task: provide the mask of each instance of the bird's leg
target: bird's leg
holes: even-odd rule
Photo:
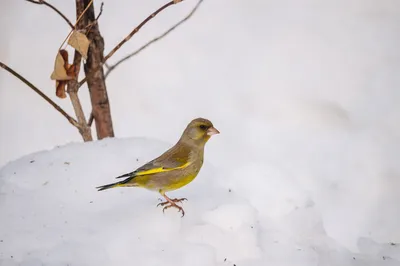
[[[169,200],[162,202],[158,203],[157,206],[165,206],[163,205],[171,204],[172,201],[174,203],[181,202],[189,199],[185,198],[177,199],[176,198],[174,199],[168,198]],[[159,199],[160,201],[162,200],[160,199]]]
[[[178,202],[182,202],[183,200],[187,200],[186,198],[176,199],[177,198],[173,199],[169,198],[165,193],[161,193],[161,194],[166,200],[166,202],[163,202],[156,205],[159,206],[164,206],[163,211],[163,212],[167,209],[173,207],[178,209],[178,211],[182,212],[182,217],[183,217],[185,213],[182,207],[179,206],[175,203]]]
[[[169,201],[168,200],[164,202],[159,203],[157,206],[163,206],[169,204],[170,204],[171,200],[174,203],[179,203],[186,200],[186,201],[189,199],[185,198],[181,198],[179,199],[177,198],[173,199],[169,198],[168,197]],[[161,199],[158,200],[162,201]]]

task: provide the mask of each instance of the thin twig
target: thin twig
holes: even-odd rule
[[[22,76],[6,65],[4,63],[0,62],[0,67],[1,67],[16,77],[28,86],[38,94],[45,100],[50,104],[59,112],[74,126],[78,128],[79,128],[78,122],[64,111],[64,110],[53,101],[40,90],[30,82],[27,80]]]
[[[100,7],[100,11],[95,20],[97,21],[102,14],[103,10],[104,2],[102,2]]]
[[[204,0],[199,0],[197,3],[188,15],[181,20],[166,31],[162,34],[155,38],[151,40],[137,50],[119,60],[118,62],[113,65],[107,65],[107,70],[105,74],[105,78],[107,78],[111,71],[113,70],[119,65],[125,61],[138,54],[154,43],[158,41],[166,36],[177,28],[193,16],[193,15],[197,10]]]
[[[77,19],[77,21],[75,23],[75,28],[76,26],[82,18],[83,16],[91,5],[93,4],[93,0],[91,0],[84,10],[83,11],[79,16]]]
[[[93,2],[93,0],[91,0],[84,10],[83,11],[79,16],[76,22],[75,23],[74,27],[69,33],[62,43],[59,49],[60,50],[71,34],[85,13],[92,4]]]
[[[52,5],[43,0],[33,1],[35,0],[25,0],[31,3],[37,4],[40,5],[45,5],[52,9],[62,17],[69,25],[73,30],[75,28],[73,24],[71,22],[64,14]]]
[[[182,1],[183,0],[172,0],[158,9],[150,15],[144,20],[136,27],[116,46],[104,57],[102,64],[100,64],[99,69],[101,69],[106,61],[124,44],[135,34],[148,22],[152,19],[159,13],[165,9],[170,6],[178,3]],[[82,79],[79,83],[79,87],[81,87],[87,80],[87,75],[86,77]],[[93,71],[93,73],[97,73],[97,69],[96,71]]]
[[[149,21],[153,18],[160,12],[166,8],[170,6],[175,4],[175,1],[171,1],[163,6],[157,10],[143,21],[134,29],[132,30],[130,34],[126,37],[115,47],[111,50],[107,56],[105,56],[104,61],[103,63],[109,59],[121,46],[125,43],[135,34]]]
[[[94,25],[99,22],[98,21],[98,20],[102,14],[103,10],[104,2],[102,2],[100,7],[100,11],[99,13],[93,22],[92,22],[88,25],[86,26],[87,30],[87,31],[86,35],[89,31],[90,33],[90,31],[93,26]]]

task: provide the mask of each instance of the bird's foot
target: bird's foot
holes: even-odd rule
[[[185,214],[185,213],[182,207],[179,206],[175,203],[179,203],[188,199],[184,198],[177,199],[179,198],[172,199],[168,197],[168,196],[163,193],[160,192],[161,194],[166,200],[165,202],[162,202],[156,205],[158,206],[156,207],[161,206],[163,207],[163,212],[167,209],[172,207],[177,208],[179,212],[182,212],[182,218]]]
[[[172,203],[180,203],[186,200],[187,201],[188,201],[187,198],[179,198],[181,199],[176,198],[174,199],[170,199],[170,201],[160,202],[162,203],[157,204],[157,208],[158,206],[162,206]]]
[[[175,203],[179,202],[180,203],[184,201],[188,201],[188,199],[186,198],[179,198],[181,199],[176,198],[171,200]]]
[[[178,209],[179,210],[177,211],[182,213],[182,218],[185,214],[185,213],[182,207],[178,206],[175,202],[180,202],[185,199],[171,199],[171,202],[169,201],[164,202],[157,204],[157,208],[159,206],[163,206],[163,211],[164,213],[166,209],[173,207]]]

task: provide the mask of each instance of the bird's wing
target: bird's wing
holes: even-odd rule
[[[159,173],[182,169],[190,165],[189,158],[190,151],[184,147],[179,147],[175,146],[163,154],[159,157],[149,162],[132,172],[116,177],[117,178],[129,177],[132,178],[137,176],[141,176]]]

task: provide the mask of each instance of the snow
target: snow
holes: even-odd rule
[[[301,184],[290,172],[270,165],[253,162],[244,162],[233,167],[220,167],[206,158],[205,164],[198,177],[186,187],[171,193],[171,197],[186,197],[190,199],[182,204],[187,214],[183,217],[174,209],[163,211],[156,206],[160,197],[157,193],[138,188],[119,188],[98,192],[96,186],[112,182],[114,177],[138,167],[169,147],[173,143],[141,138],[109,139],[86,144],[74,143],[29,155],[10,163],[0,170],[0,265],[9,265],[186,265],[212,266],[237,265],[400,265],[400,249],[397,244],[399,215],[395,213],[385,216],[388,202],[384,200],[376,201],[374,206],[365,204],[373,191],[348,191],[348,186],[356,182],[362,187],[362,182],[341,180],[337,185],[330,183],[305,189],[306,183]],[[223,137],[223,133],[208,142],[205,155],[215,152],[217,144]],[[374,217],[380,217],[375,225]]]

